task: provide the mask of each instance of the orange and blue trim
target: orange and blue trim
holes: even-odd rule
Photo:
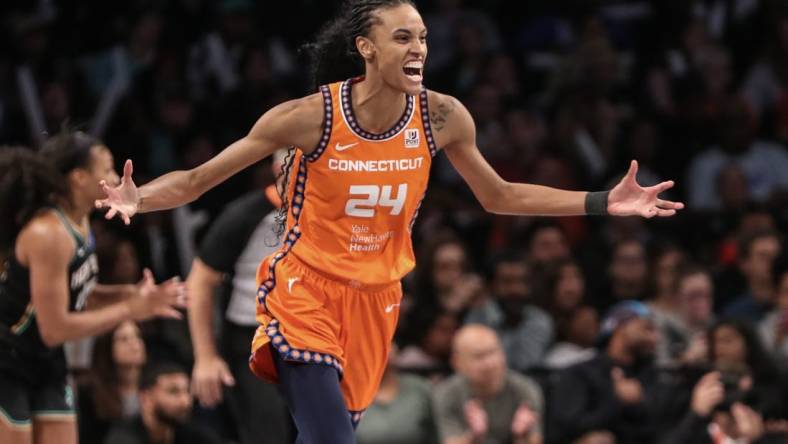
[[[359,124],[352,108],[352,90],[351,85],[364,79],[362,76],[349,79],[341,83],[339,96],[341,112],[344,119],[349,129],[358,137],[370,141],[382,141],[390,139],[401,133],[411,120],[415,108],[413,96],[406,95],[406,106],[400,118],[389,130],[382,133],[372,133],[363,129]]]
[[[289,344],[279,330],[279,321],[273,318],[269,323],[266,329],[266,333],[270,339],[273,347],[280,355],[282,360],[299,362],[311,364],[320,364],[329,366],[335,368],[339,374],[339,378],[342,379],[344,369],[338,360],[333,356],[329,354],[294,348]]]
[[[290,210],[294,220],[294,224],[285,237],[282,250],[275,254],[269,265],[269,271],[267,279],[262,282],[257,291],[257,297],[258,303],[262,305],[268,311],[265,302],[266,298],[274,288],[276,284],[275,271],[276,264],[288,254],[302,234],[301,233],[298,221],[303,205],[307,175],[307,171],[305,159],[303,155],[299,162],[298,172],[295,178],[296,182],[295,184],[294,193],[290,206]]]
[[[275,267],[292,249],[302,234],[298,222],[303,206],[307,176],[306,156],[302,156],[299,162],[293,196],[291,201],[290,208],[294,223],[285,238],[282,250],[276,253],[270,262],[268,277],[261,284],[257,292],[257,300],[270,315],[266,305],[266,298],[276,286]],[[283,360],[326,365],[333,367],[337,370],[341,379],[344,371],[342,366],[335,356],[329,354],[294,348],[289,344],[284,336],[279,330],[279,320],[273,318],[266,327],[266,332],[274,348],[280,355]]]
[[[420,92],[419,97],[422,121],[430,155],[433,157],[437,154],[437,149],[431,127],[428,102],[428,93],[426,88]]]

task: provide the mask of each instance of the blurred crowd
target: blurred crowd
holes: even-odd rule
[[[505,179],[572,189],[607,190],[636,158],[642,185],[675,179],[669,198],[686,202],[687,209],[670,219],[505,217],[486,214],[442,153],[435,159],[430,186],[413,233],[420,262],[406,280],[396,344],[378,396],[358,428],[359,443],[570,443],[575,444],[788,442],[788,259],[783,237],[788,217],[788,4],[780,0],[557,0],[540,2],[436,0],[417,2],[429,31],[425,86],[458,97],[475,117],[480,151]],[[301,48],[337,6],[331,1],[172,0],[111,2],[38,0],[3,2],[0,47],[0,143],[35,147],[67,121],[104,140],[118,162],[133,158],[137,184],[170,170],[194,168],[246,133],[257,118],[273,104],[314,92]],[[133,432],[198,422],[224,442],[288,442],[292,428],[286,414],[261,414],[255,409],[193,399],[189,386],[195,361],[188,322],[158,320],[141,324],[125,323],[106,336],[71,346],[70,356],[79,406],[82,443],[119,442]],[[159,279],[188,274],[208,230],[231,200],[263,190],[275,180],[268,161],[216,187],[188,208],[136,216],[130,228],[97,217],[93,224],[103,284],[135,283],[148,266]],[[220,354],[249,350],[245,335],[228,335],[228,297],[216,297],[214,314]],[[264,427],[251,441],[242,430],[250,421]],[[229,295],[228,287],[243,285],[225,276],[217,294]],[[274,390],[262,402],[282,408]]]

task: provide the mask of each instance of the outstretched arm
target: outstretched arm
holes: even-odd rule
[[[131,216],[139,212],[148,212],[173,208],[192,202],[204,193],[246,167],[270,155],[278,148],[293,145],[310,149],[316,145],[322,120],[322,100],[317,94],[306,98],[289,101],[272,108],[261,117],[247,135],[229,146],[209,161],[193,169],[177,171],[165,174],[138,188],[132,180],[133,167],[130,160],[126,161],[120,186],[113,188],[102,182],[102,186],[108,198],[96,201],[97,208],[110,208],[105,217],[111,218],[118,214],[128,225]]]
[[[683,207],[682,203],[658,199],[658,194],[672,187],[674,182],[669,181],[650,187],[642,187],[636,183],[637,162],[633,161],[625,178],[606,195],[577,191],[569,191],[538,185],[507,182],[500,177],[483,157],[476,146],[476,134],[474,122],[466,108],[453,97],[433,93],[431,101],[438,102],[432,108],[437,110],[431,117],[435,131],[450,161],[469,185],[474,194],[486,210],[492,213],[514,215],[544,215],[559,216],[580,215],[592,213],[608,213],[612,215],[670,216]]]

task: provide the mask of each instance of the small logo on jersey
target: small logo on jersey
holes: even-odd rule
[[[341,144],[337,142],[335,146],[336,151],[339,152],[349,149],[358,144],[358,142],[345,145],[341,145]]]
[[[412,129],[405,129],[405,148],[417,148],[420,143],[419,131],[417,127]]]
[[[395,308],[400,306],[400,304],[391,304],[387,306],[386,305],[385,312],[388,313],[389,313],[393,311],[394,309]]]
[[[299,280],[299,277],[292,277],[288,279],[288,292],[292,293],[292,287],[294,283],[298,280]]]

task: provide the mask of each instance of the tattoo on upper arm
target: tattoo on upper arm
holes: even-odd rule
[[[455,100],[446,100],[439,103],[436,111],[431,112],[430,120],[433,128],[436,132],[442,130],[445,126],[447,122],[448,116],[453,112],[456,107]]]

